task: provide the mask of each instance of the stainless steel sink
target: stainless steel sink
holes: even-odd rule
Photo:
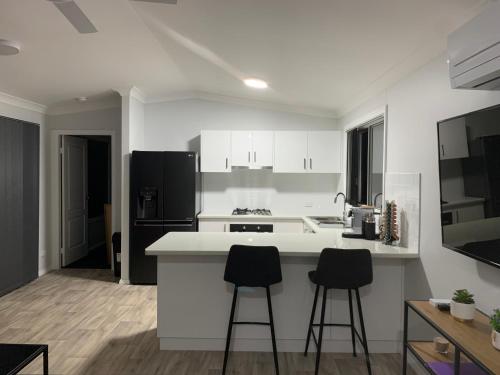
[[[331,216],[310,216],[312,217],[308,217],[313,221],[321,228],[335,228],[342,227],[346,224],[345,223],[341,217]]]

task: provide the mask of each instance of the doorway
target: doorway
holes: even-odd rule
[[[60,135],[60,176],[61,190],[60,237],[61,249],[60,266],[68,268],[88,268],[107,269],[111,268],[111,246],[110,242],[111,230],[112,173],[111,160],[111,136],[99,135]]]

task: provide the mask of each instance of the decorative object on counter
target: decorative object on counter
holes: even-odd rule
[[[434,343],[434,348],[436,352],[443,354],[447,354],[449,349],[449,341],[442,337],[438,336],[439,337],[435,337],[433,341]]]
[[[500,350],[500,309],[495,309],[493,314],[490,319],[490,324],[492,328],[492,345],[498,350]]]
[[[395,241],[399,240],[398,232],[397,215],[397,206],[395,201],[386,201],[386,209],[383,215],[382,219],[382,223],[380,229],[380,238],[385,244],[390,245]]]
[[[375,231],[375,218],[373,213],[368,213],[363,220],[362,225],[362,233],[365,239],[368,240],[375,240],[376,236]]]
[[[467,289],[459,289],[461,290],[456,290],[452,299],[450,306],[450,311],[452,316],[456,319],[463,322],[472,321],[475,315],[475,306],[474,295],[470,293]]]

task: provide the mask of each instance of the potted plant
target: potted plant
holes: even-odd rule
[[[459,289],[461,290],[456,290],[452,299],[450,306],[450,311],[452,316],[458,320],[463,321],[470,321],[474,319],[475,311],[475,303],[473,294],[469,293],[469,291],[465,289]]]
[[[494,347],[498,350],[500,350],[500,309],[496,309],[495,308],[494,313],[491,317],[490,322],[492,329],[492,343]]]

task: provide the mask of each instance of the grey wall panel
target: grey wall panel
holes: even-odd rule
[[[22,230],[22,201],[23,197],[22,190],[22,141],[23,129],[22,125],[15,120],[1,118],[0,153],[1,196],[0,201],[1,212],[0,233],[0,294],[3,294],[21,285],[22,283],[22,255],[23,241]]]
[[[12,119],[0,117],[0,296],[36,278],[38,274],[38,224],[39,158],[39,126]]]
[[[23,284],[31,281],[38,277],[38,266],[39,258],[38,254],[39,242],[39,126],[32,124],[23,124],[23,225],[23,251],[22,256],[23,274],[22,272]]]

